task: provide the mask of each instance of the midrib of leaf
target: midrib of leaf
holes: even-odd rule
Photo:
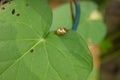
[[[20,57],[12,64],[3,72],[0,74],[0,77],[5,73],[11,68],[18,62],[23,58],[26,56],[24,55],[27,55],[31,49],[32,49],[38,45],[39,44],[45,41],[44,40],[44,39],[41,38],[39,41],[28,50]]]
[[[61,80],[65,80],[63,79],[62,78],[55,68],[50,64],[48,53],[46,46],[46,44],[44,42],[43,45],[47,58],[48,62],[48,65],[50,65],[52,69],[56,72]],[[45,73],[46,73],[45,77],[47,76],[48,68]],[[45,80],[46,78],[43,79]]]

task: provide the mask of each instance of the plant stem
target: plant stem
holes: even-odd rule
[[[71,11],[72,21],[74,24],[74,13],[73,9],[72,0],[70,0],[70,7]]]
[[[76,14],[73,26],[72,25],[72,30],[75,31],[76,31],[79,23],[80,17],[80,5],[78,0],[74,0],[75,7],[76,11]]]

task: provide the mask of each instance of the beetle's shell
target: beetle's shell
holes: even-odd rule
[[[58,28],[56,32],[57,35],[63,35],[67,33],[69,31],[65,28],[61,28],[63,27],[59,28]]]

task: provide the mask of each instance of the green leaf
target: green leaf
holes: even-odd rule
[[[106,33],[106,29],[105,25],[102,20],[100,15],[99,14],[97,10],[97,6],[93,3],[89,1],[82,1],[80,2],[81,6],[81,15],[79,25],[77,31],[87,42],[91,42],[92,44],[96,44],[103,40],[104,37]],[[69,4],[65,4],[57,8],[53,11],[53,22],[52,26],[51,31],[54,30],[55,30],[60,27],[66,27],[70,29],[71,29],[72,25],[72,21],[70,8]]]
[[[61,79],[60,80],[86,80],[89,75],[91,71],[93,66],[92,63],[92,57],[90,53],[86,43],[83,40],[77,33],[76,35],[76,32],[69,31],[66,35],[62,36],[60,36],[60,37],[53,34],[50,34],[47,39],[48,41],[48,42],[46,41],[47,45],[46,43],[46,49],[51,53],[48,53],[49,59],[52,66],[53,64],[54,69],[58,72],[59,76],[59,78],[61,77]],[[59,80],[59,79],[55,79],[55,80]],[[84,73],[86,74],[83,74]]]
[[[45,40],[43,37],[42,39],[34,40],[34,37],[33,40],[16,40],[16,38],[12,40],[5,41],[1,41],[0,46],[0,72],[0,80],[27,80],[25,79],[32,80],[75,80],[86,80],[92,69],[92,58],[88,48],[84,41],[79,36],[79,35],[74,32],[69,31],[65,36],[58,36],[54,33],[50,33]],[[11,30],[14,34],[14,29],[12,29]],[[8,32],[6,33],[10,34],[11,33],[7,30]]]
[[[62,36],[58,36],[55,32],[50,32],[48,33],[51,23],[52,16],[49,8],[46,3],[42,0],[36,0],[36,2],[32,1],[34,0],[29,0],[31,2],[27,2],[28,0],[23,0],[17,1],[19,0],[15,0],[10,3],[3,6],[7,9],[3,10],[0,10],[0,15],[4,15],[0,17],[0,80],[86,80],[92,70],[92,57],[86,43],[85,42],[76,32],[68,31],[68,33]],[[20,13],[20,16],[16,16],[15,14],[11,14],[12,9],[14,9],[17,11],[14,13]],[[29,3],[29,6],[25,6],[26,3]],[[48,15],[43,15],[46,11]]]
[[[100,20],[94,20],[86,22],[86,24],[84,23],[80,25],[81,27],[76,31],[79,33],[84,36],[82,37],[86,39],[85,40],[89,43],[96,44],[100,42],[104,39],[106,32],[106,28],[102,21]]]
[[[49,31],[51,23],[52,23],[52,13],[49,7],[47,7],[49,6],[45,4],[45,0],[35,0],[37,1],[29,0],[13,0],[15,1],[11,1],[10,5],[9,3],[2,6],[5,7],[5,10],[2,10],[1,8],[0,12],[1,18],[0,16],[0,21],[10,23],[13,25],[18,26],[18,25],[22,27],[19,28],[22,28],[28,26],[29,30],[32,29],[37,35],[42,37],[43,35],[47,34],[48,30]],[[15,12],[13,15],[12,13],[14,9],[15,11]],[[19,16],[15,16],[18,14],[20,14]],[[46,22],[47,20],[47,24]]]
[[[88,79],[89,80],[95,80],[99,78],[99,73],[100,71],[94,67]]]

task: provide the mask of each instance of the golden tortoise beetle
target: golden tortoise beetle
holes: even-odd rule
[[[68,31],[66,28],[62,27],[60,28],[58,28],[56,32],[57,35],[63,35],[67,33]]]

